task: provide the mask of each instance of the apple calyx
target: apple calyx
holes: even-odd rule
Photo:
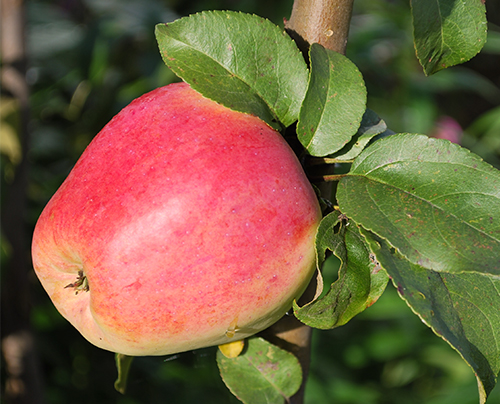
[[[79,270],[78,273],[77,280],[73,283],[71,283],[65,286],[65,290],[67,288],[74,288],[75,290],[75,295],[82,291],[88,292],[89,290],[89,286],[87,277],[84,274],[83,270]]]

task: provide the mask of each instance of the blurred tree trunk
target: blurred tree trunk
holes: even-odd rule
[[[346,47],[354,0],[295,0],[290,19],[285,22],[285,28],[288,33],[295,41],[307,59],[309,46],[313,43],[318,43],[328,49],[345,54]],[[295,354],[301,363],[303,374],[303,382],[301,388],[290,400],[290,404],[302,404],[304,400],[305,387],[308,375],[310,364],[312,329],[299,321],[291,315],[284,317],[263,334],[271,342]],[[302,305],[312,300],[316,291],[316,279],[315,277],[298,303]],[[318,185],[323,196],[330,200],[332,192],[332,183],[323,183]],[[333,164],[326,168],[331,175],[333,168]]]
[[[15,168],[14,177],[4,191],[1,221],[2,234],[8,247],[8,256],[6,265],[2,269],[1,300],[2,352],[5,365],[5,384],[2,390],[3,401],[7,404],[37,404],[43,402],[41,389],[40,374],[37,364],[34,346],[34,339],[30,330],[29,315],[30,306],[28,277],[31,269],[29,250],[30,241],[26,225],[27,195],[26,197],[28,164],[27,159],[29,111],[29,90],[25,79],[26,71],[26,61],[24,5],[22,0],[1,0],[1,30],[2,64],[1,72],[2,96],[7,96],[16,100],[19,114],[18,136],[22,151],[21,159]]]

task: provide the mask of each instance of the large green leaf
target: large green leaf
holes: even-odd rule
[[[462,1],[452,0],[411,0],[414,35],[414,40],[417,56],[427,76],[447,67],[463,63],[475,56],[482,48],[486,42],[487,28],[486,12],[484,1],[480,0],[466,0]]]
[[[301,144],[314,156],[325,156],[333,153],[343,148],[357,132],[363,115],[365,111],[367,94],[363,79],[357,67],[346,57],[336,52],[324,48],[318,44],[312,44],[310,48],[311,75],[306,95],[300,111],[297,133]]]
[[[290,397],[296,393],[302,384],[302,370],[298,359],[292,354],[278,347],[259,337],[252,337],[246,341],[246,347],[242,354],[234,358],[228,358],[219,351],[217,353],[217,362],[224,382],[233,394],[245,404],[259,404],[263,403],[278,404],[288,402]]]
[[[256,115],[270,124],[275,124],[277,120],[287,127],[297,120],[300,107],[307,87],[308,75],[307,67],[301,53],[288,35],[277,26],[265,19],[254,15],[228,11],[207,11],[182,18],[168,24],[157,24],[156,35],[163,61],[180,77],[203,95],[235,110]]]
[[[363,151],[353,163],[350,173],[339,182],[337,197],[341,211],[365,228],[386,239],[413,263],[433,270],[457,273],[462,272],[479,272],[487,274],[500,275],[500,172],[467,150],[446,140],[428,138],[422,135],[398,134],[379,140]]]
[[[326,250],[332,251],[341,261],[338,278],[331,286],[328,292],[323,296],[301,307],[294,302],[294,313],[299,320],[312,327],[323,329],[329,329],[346,324],[348,321],[374,303],[384,291],[388,281],[387,274],[381,269],[370,255],[370,251],[357,226],[353,223],[343,223],[337,231],[336,227],[339,222],[338,212],[333,212],[324,218],[319,227],[316,240],[316,245],[318,253],[318,262],[323,264]]]
[[[477,378],[480,396],[480,402],[484,403],[488,395],[495,387],[500,369],[500,278],[488,276],[477,273],[466,273],[456,274],[436,272],[411,263],[385,242],[367,231],[363,231],[377,259],[390,276],[399,294],[422,320],[428,326],[439,336],[449,343],[463,358],[473,370]]]

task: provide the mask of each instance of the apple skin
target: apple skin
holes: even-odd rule
[[[154,90],[133,101],[110,121],[89,145],[65,181],[44,209],[33,233],[32,254],[35,272],[57,309],[88,341],[103,349],[134,356],[171,354],[246,338],[272,325],[290,309],[292,301],[303,293],[315,269],[314,239],[321,215],[317,198],[296,157],[281,135],[254,116],[233,111],[202,96],[184,83],[176,83]],[[78,287],[78,272],[86,281]]]

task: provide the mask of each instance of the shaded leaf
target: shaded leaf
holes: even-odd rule
[[[122,354],[115,353],[115,361],[118,373],[117,379],[114,384],[114,388],[120,393],[125,394],[126,390],[129,371],[134,357]]]
[[[255,115],[272,125],[279,121],[286,127],[296,121],[307,85],[308,75],[307,67],[301,53],[288,35],[277,26],[265,19],[254,15],[228,11],[207,11],[179,19],[169,24],[157,24],[156,35],[162,57],[167,66],[200,93],[232,109]]]
[[[217,353],[217,362],[224,382],[232,393],[245,404],[259,404],[263,403],[276,404],[284,403],[299,390],[302,382],[302,371],[298,359],[292,354],[278,347],[259,337],[255,337],[247,339],[247,345],[243,353],[234,358],[228,358],[219,351]]]
[[[477,273],[466,273],[456,274],[436,272],[411,263],[383,240],[364,231],[372,249],[380,263],[390,276],[399,294],[422,320],[428,326],[439,336],[447,342],[457,351],[473,370],[478,380],[480,402],[484,403],[488,395],[495,387],[500,370],[500,278],[488,276]]]
[[[18,118],[20,115],[20,108],[18,100],[8,97],[2,96],[1,100],[2,108],[0,112],[0,151],[1,155],[5,155],[12,164],[16,165],[20,163],[22,158],[22,146],[19,137]]]
[[[367,109],[364,114],[359,128],[356,134],[346,146],[331,156],[331,157],[340,162],[352,160],[359,155],[366,146],[374,137],[387,131],[387,125],[376,113],[369,109]]]
[[[479,272],[496,275],[500,275],[500,172],[467,150],[446,140],[428,138],[422,135],[398,134],[379,140],[363,151],[353,163],[350,173],[340,180],[337,193],[338,202],[342,212],[367,229],[386,239],[413,263],[438,271],[453,272]]]
[[[300,112],[297,132],[299,140],[311,155],[322,157],[333,153],[343,148],[357,132],[363,115],[365,111],[367,94],[363,79],[357,67],[346,57],[336,52],[324,48],[318,44],[312,44],[310,49],[311,72],[308,88]]]
[[[337,232],[335,229],[337,212],[334,212],[323,219],[317,234],[323,236],[316,240],[319,259],[324,255],[324,251],[329,248],[341,261],[338,279],[332,284],[328,292],[323,296],[301,307],[294,302],[294,313],[299,320],[312,327],[323,329],[328,329],[344,325],[351,319],[371,305],[378,299],[385,289],[388,279],[387,275],[371,257],[369,249],[357,226],[350,222],[348,228],[344,223]]]
[[[435,73],[442,69],[468,61],[480,51],[486,42],[487,32],[487,25],[485,3],[480,0],[457,1],[453,0],[436,0],[432,1],[422,0],[412,0],[413,35],[417,56],[427,75]]]
[[[338,232],[334,231],[336,227],[341,221],[339,217],[341,212],[333,211],[323,218],[318,228],[315,240],[317,268],[320,270],[326,258],[326,253],[328,250],[336,253],[338,249],[344,249],[344,241],[342,237],[339,237]]]

